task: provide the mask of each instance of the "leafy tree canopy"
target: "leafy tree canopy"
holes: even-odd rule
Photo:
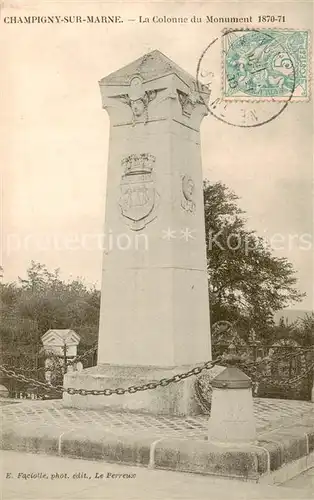
[[[30,266],[27,270],[27,275],[25,279],[19,278],[18,283],[0,284],[0,303],[2,319],[0,327],[2,342],[16,341],[20,344],[32,344],[35,340],[39,343],[40,338],[48,329],[55,328],[61,329],[66,328],[74,329],[88,343],[97,341],[100,300],[100,293],[94,286],[88,287],[81,278],[67,281],[62,280],[58,268],[51,273],[45,265],[32,261]]]
[[[205,221],[210,300],[212,323],[221,320],[237,321],[238,328],[248,332],[250,328],[255,328],[260,337],[266,337],[270,327],[273,323],[273,313],[296,301],[300,301],[304,296],[296,287],[297,279],[292,265],[287,259],[274,256],[263,238],[259,237],[255,231],[248,230],[246,226],[246,213],[239,208],[237,203],[239,198],[221,182],[211,184],[205,180],[204,187]]]

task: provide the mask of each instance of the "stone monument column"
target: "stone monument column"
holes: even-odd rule
[[[105,222],[105,247],[103,266],[97,367],[85,370],[78,374],[69,374],[64,378],[67,386],[95,389],[136,385],[180,373],[211,358],[209,310],[200,137],[200,124],[207,111],[205,102],[206,92],[198,93],[195,79],[158,51],[154,51],[100,80],[100,87],[103,107],[110,116],[110,132]],[[92,396],[64,395],[64,404],[82,407],[113,407],[168,414],[189,414],[197,411],[194,395],[194,377],[178,383],[157,389],[124,396]]]

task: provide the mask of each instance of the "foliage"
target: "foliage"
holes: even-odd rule
[[[36,322],[40,331],[44,333],[50,328],[67,328],[78,329],[83,325],[90,325],[97,326],[99,313],[99,302],[100,294],[94,287],[88,288],[80,278],[67,282],[61,280],[59,268],[52,272],[48,271],[45,265],[33,262],[27,272],[27,279],[23,279],[19,278],[19,289],[20,299],[17,305],[17,311],[18,315],[24,318],[28,318]]]
[[[299,345],[305,347],[314,345],[314,312],[308,313],[302,318],[300,318],[290,323],[287,319],[281,318],[279,324],[272,327],[272,333],[273,341],[277,341],[283,339],[293,340],[298,342]]]
[[[219,320],[237,321],[237,330],[245,334],[252,326],[262,338],[266,339],[273,322],[273,313],[296,301],[300,301],[305,296],[296,289],[297,279],[292,265],[287,259],[274,256],[264,240],[253,231],[247,229],[245,213],[237,205],[238,197],[223,184],[219,182],[212,184],[205,180],[204,187],[205,221],[211,314],[213,323]]]
[[[314,344],[314,312],[305,315],[305,317],[297,321],[297,335],[293,337],[296,338],[302,345],[307,346],[313,346]]]
[[[68,328],[75,330],[82,338],[83,343],[89,345],[97,340],[100,301],[100,292],[94,287],[89,287],[79,278],[67,282],[61,279],[59,269],[49,272],[46,266],[32,261],[27,271],[26,279],[19,278],[18,283],[0,284],[0,293],[1,321],[0,327],[1,347],[7,358],[13,364],[19,353],[25,361],[28,357],[38,357],[42,346],[40,339],[47,330],[55,328],[59,329]]]
[[[204,185],[205,221],[210,301],[212,323],[223,320],[229,321],[236,325],[237,332],[246,340],[250,330],[254,328],[259,338],[268,341],[276,338],[282,334],[273,325],[273,313],[294,301],[299,301],[303,296],[296,288],[296,277],[292,266],[286,259],[273,256],[270,250],[256,233],[247,229],[245,214],[238,206],[238,197],[222,183],[210,184],[207,180]],[[97,339],[100,302],[100,292],[93,286],[87,286],[82,279],[78,278],[66,282],[60,278],[60,270],[49,271],[45,265],[32,261],[25,279],[19,278],[18,283],[0,283],[1,324],[0,329],[3,349],[34,350],[34,345],[40,346],[40,337],[50,328],[72,328],[81,336],[84,344],[93,344]],[[313,316],[307,318],[301,326],[290,328],[286,335],[298,335],[305,344],[313,343],[313,325],[314,321]]]

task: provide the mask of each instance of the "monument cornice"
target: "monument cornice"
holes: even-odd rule
[[[194,78],[174,63],[163,54],[158,51],[154,51],[99,81],[102,98],[103,109],[106,109],[114,126],[132,123],[132,127],[141,123],[150,124],[152,120],[156,121],[159,117],[174,117],[193,130],[198,130],[202,119],[207,113],[206,103],[209,98],[209,91],[203,85],[200,92]],[[172,100],[171,109],[167,103],[168,99]]]

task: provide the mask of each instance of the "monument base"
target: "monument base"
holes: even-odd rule
[[[63,393],[63,406],[82,409],[105,409],[133,411],[161,415],[187,416],[200,414],[201,410],[196,396],[195,385],[195,375],[176,383],[172,383],[167,386],[129,394],[105,396],[101,395],[71,395],[67,393]],[[64,387],[69,388],[92,390],[103,390],[109,388],[126,388],[130,386],[138,386],[186,372],[195,366],[184,366],[168,368],[151,366],[126,366],[106,364],[102,364],[77,372],[67,373],[64,377]],[[216,366],[206,372],[214,379],[225,367]]]

